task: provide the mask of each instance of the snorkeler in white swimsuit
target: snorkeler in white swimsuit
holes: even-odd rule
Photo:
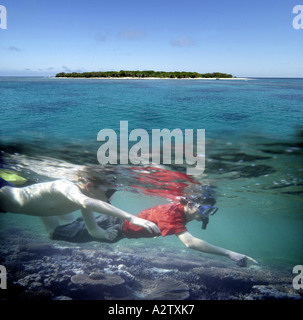
[[[110,186],[99,185],[92,182],[76,183],[66,180],[58,180],[54,181],[35,184],[21,188],[14,187],[8,184],[0,188],[0,204],[1,212],[8,212],[20,214],[24,214],[41,217],[48,233],[53,230],[55,226],[59,224],[59,219],[65,223],[71,222],[73,219],[71,213],[77,210],[81,210],[82,216],[88,231],[91,236],[95,238],[111,240],[116,237],[117,233],[115,229],[104,230],[97,225],[93,212],[101,213],[129,221],[133,224],[143,227],[151,233],[159,233],[159,229],[155,223],[148,221],[126,212],[107,203],[109,199],[106,195],[107,191],[111,191]]]

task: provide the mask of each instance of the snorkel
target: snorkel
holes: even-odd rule
[[[201,216],[200,219],[202,222],[202,229],[205,230],[209,221],[209,215],[214,215],[218,210],[218,208],[213,206],[206,205],[202,205],[200,206],[199,207],[199,211]]]
[[[206,217],[201,219],[202,223],[201,229],[205,230],[207,226],[208,222],[209,224],[209,219],[210,218]]]
[[[218,208],[214,206],[216,204],[216,200],[213,195],[213,187],[209,186],[205,186],[205,191],[202,195],[197,202],[201,204],[199,207],[200,219],[202,222],[202,229],[205,230],[209,221],[209,217],[211,214],[211,216],[215,214],[218,210]]]
[[[112,196],[117,190],[118,189],[110,189],[106,190],[105,194],[108,199],[110,199]]]

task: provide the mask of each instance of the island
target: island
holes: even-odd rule
[[[221,73],[220,72],[206,73],[203,74],[195,72],[176,71],[172,72],[158,71],[149,70],[145,71],[131,71],[121,70],[119,71],[102,71],[84,72],[80,73],[76,72],[67,73],[63,72],[56,74],[55,78],[137,78],[141,79],[145,78],[176,79],[214,78],[216,79],[227,78],[235,78],[231,74]]]

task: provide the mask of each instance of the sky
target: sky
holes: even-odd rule
[[[0,29],[0,76],[10,75],[31,76],[52,76],[59,72],[139,70],[213,72],[226,72],[238,77],[303,77],[303,29],[295,29],[292,22],[297,15],[292,12],[296,5],[303,5],[303,0],[253,0],[249,1],[237,0],[51,0],[0,0],[0,4],[7,8],[7,29]]]

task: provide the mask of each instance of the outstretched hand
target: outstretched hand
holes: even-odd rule
[[[106,237],[104,237],[108,240],[113,241],[118,235],[118,231],[116,227],[114,226],[115,227],[108,228],[106,231]]]
[[[132,216],[130,220],[131,223],[144,228],[149,232],[151,233],[160,234],[160,230],[156,224],[150,221],[140,218],[136,216]]]
[[[231,252],[230,255],[230,259],[236,262],[238,266],[242,267],[246,267],[247,265],[247,260],[249,260],[254,263],[257,264],[259,263],[254,259],[248,256],[241,254],[233,252]]]

